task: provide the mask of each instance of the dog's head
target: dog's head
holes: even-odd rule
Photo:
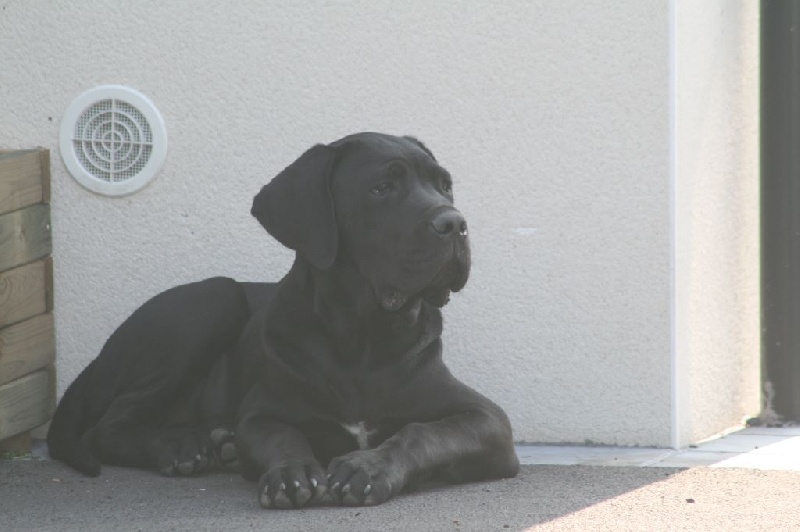
[[[458,291],[466,284],[470,267],[470,252],[465,219],[453,205],[452,179],[448,172],[438,164],[431,151],[416,139],[375,133],[358,133],[327,145],[315,145],[267,184],[254,199],[252,213],[272,236],[291,249],[318,270],[329,270],[336,267],[353,266],[367,279],[384,309],[397,311],[413,298],[421,297],[438,306],[444,306],[451,291]]]

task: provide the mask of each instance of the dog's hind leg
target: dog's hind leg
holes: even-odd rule
[[[240,466],[235,447],[235,436],[233,428],[237,402],[234,396],[234,383],[230,382],[233,375],[231,369],[230,352],[217,360],[200,389],[197,401],[203,426],[210,437],[213,450],[213,457],[216,465],[225,470],[240,472]]]
[[[192,475],[204,472],[213,466],[235,471],[239,470],[232,427],[234,410],[231,400],[229,353],[222,353],[206,373],[206,377],[191,389],[181,388],[173,373],[150,377],[146,380],[137,382],[137,388],[115,398],[102,418],[84,437],[86,444],[103,462],[134,467],[154,468],[164,475]]]
[[[201,426],[199,418],[185,425],[163,424],[163,411],[169,400],[156,394],[144,397],[139,390],[135,392],[123,394],[115,398],[99,422],[84,434],[83,440],[87,448],[104,463],[125,466],[155,469],[165,475],[190,475],[204,472],[214,460],[213,445],[209,430]]]
[[[206,471],[214,464],[215,458],[212,441],[208,431],[197,427],[173,427],[159,430],[150,438],[150,443],[154,448],[156,456],[156,467],[160,473],[166,476],[172,476],[176,475],[185,476],[199,474]]]
[[[250,307],[241,286],[229,278],[213,278],[172,288],[153,297],[136,310],[109,338],[98,356],[71,386],[48,436],[54,447],[54,457],[62,460],[87,474],[97,475],[100,461],[111,464],[159,469],[166,474],[191,474],[206,469],[214,456],[211,432],[214,428],[232,426],[232,407],[228,402],[229,377],[215,377],[215,368],[225,365],[250,314]],[[207,387],[221,389],[205,398]],[[205,408],[200,402],[210,403],[212,408]]]

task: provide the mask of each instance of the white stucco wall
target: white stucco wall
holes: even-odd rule
[[[757,1],[706,0],[701,2],[677,1],[675,12],[675,232],[676,253],[675,272],[675,399],[676,417],[674,445],[682,446],[722,431],[759,412],[760,351],[758,99],[759,9]]]
[[[450,2],[409,1],[289,2],[136,1],[51,2],[32,0],[3,2],[0,14],[0,147],[43,146],[53,150],[53,213],[59,391],[96,355],[111,331],[139,304],[168,286],[222,273],[244,280],[275,280],[288,268],[292,256],[264,233],[249,215],[250,198],[261,186],[310,145],[362,129],[414,134],[424,140],[456,178],[456,201],[470,222],[474,263],[470,285],[446,308],[446,357],[455,373],[508,409],[518,440],[668,446],[673,442],[674,268],[670,59],[670,4],[667,0]],[[149,96],[164,115],[169,134],[169,156],[160,177],[139,193],[118,200],[86,192],[66,172],[57,151],[59,119],[69,102],[84,90],[103,83],[128,84]],[[731,51],[738,43],[707,40],[701,43]],[[724,201],[751,201],[732,192]]]

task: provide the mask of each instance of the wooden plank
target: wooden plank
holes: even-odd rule
[[[52,249],[50,223],[50,210],[47,204],[38,204],[26,208],[5,214],[0,216],[0,272],[25,264],[46,256],[50,254]]]
[[[11,326],[0,329],[0,385],[4,384],[54,363],[55,359],[55,343],[53,314],[48,313],[21,322]]]
[[[48,276],[51,262],[49,258],[0,273],[0,327],[7,326],[44,313],[48,310],[48,287],[50,283]]]
[[[54,307],[54,282],[53,261],[51,256],[44,259],[44,269],[45,291],[45,307],[47,312],[53,311]]]
[[[22,455],[26,455],[30,453],[32,440],[30,432],[25,432],[0,441],[0,459],[6,457],[13,458]]]
[[[19,434],[45,423],[50,417],[52,413],[51,382],[51,373],[47,370],[41,370],[32,374],[4,385],[0,386],[0,440]]]
[[[40,165],[42,184],[42,202],[50,204],[51,184],[51,175],[50,152],[49,150],[43,148],[39,148]]]
[[[40,152],[48,150],[25,150],[0,154],[0,215],[9,212],[42,202],[49,197],[49,191],[45,192],[45,188],[49,188],[49,182],[46,187],[43,178],[43,163],[48,164],[47,175],[49,171],[49,153],[46,158]]]

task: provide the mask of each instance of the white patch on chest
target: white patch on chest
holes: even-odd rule
[[[375,434],[378,430],[368,430],[364,421],[352,424],[342,424],[342,427],[354,436],[358,445],[359,449],[364,450],[369,448],[369,437]]]

